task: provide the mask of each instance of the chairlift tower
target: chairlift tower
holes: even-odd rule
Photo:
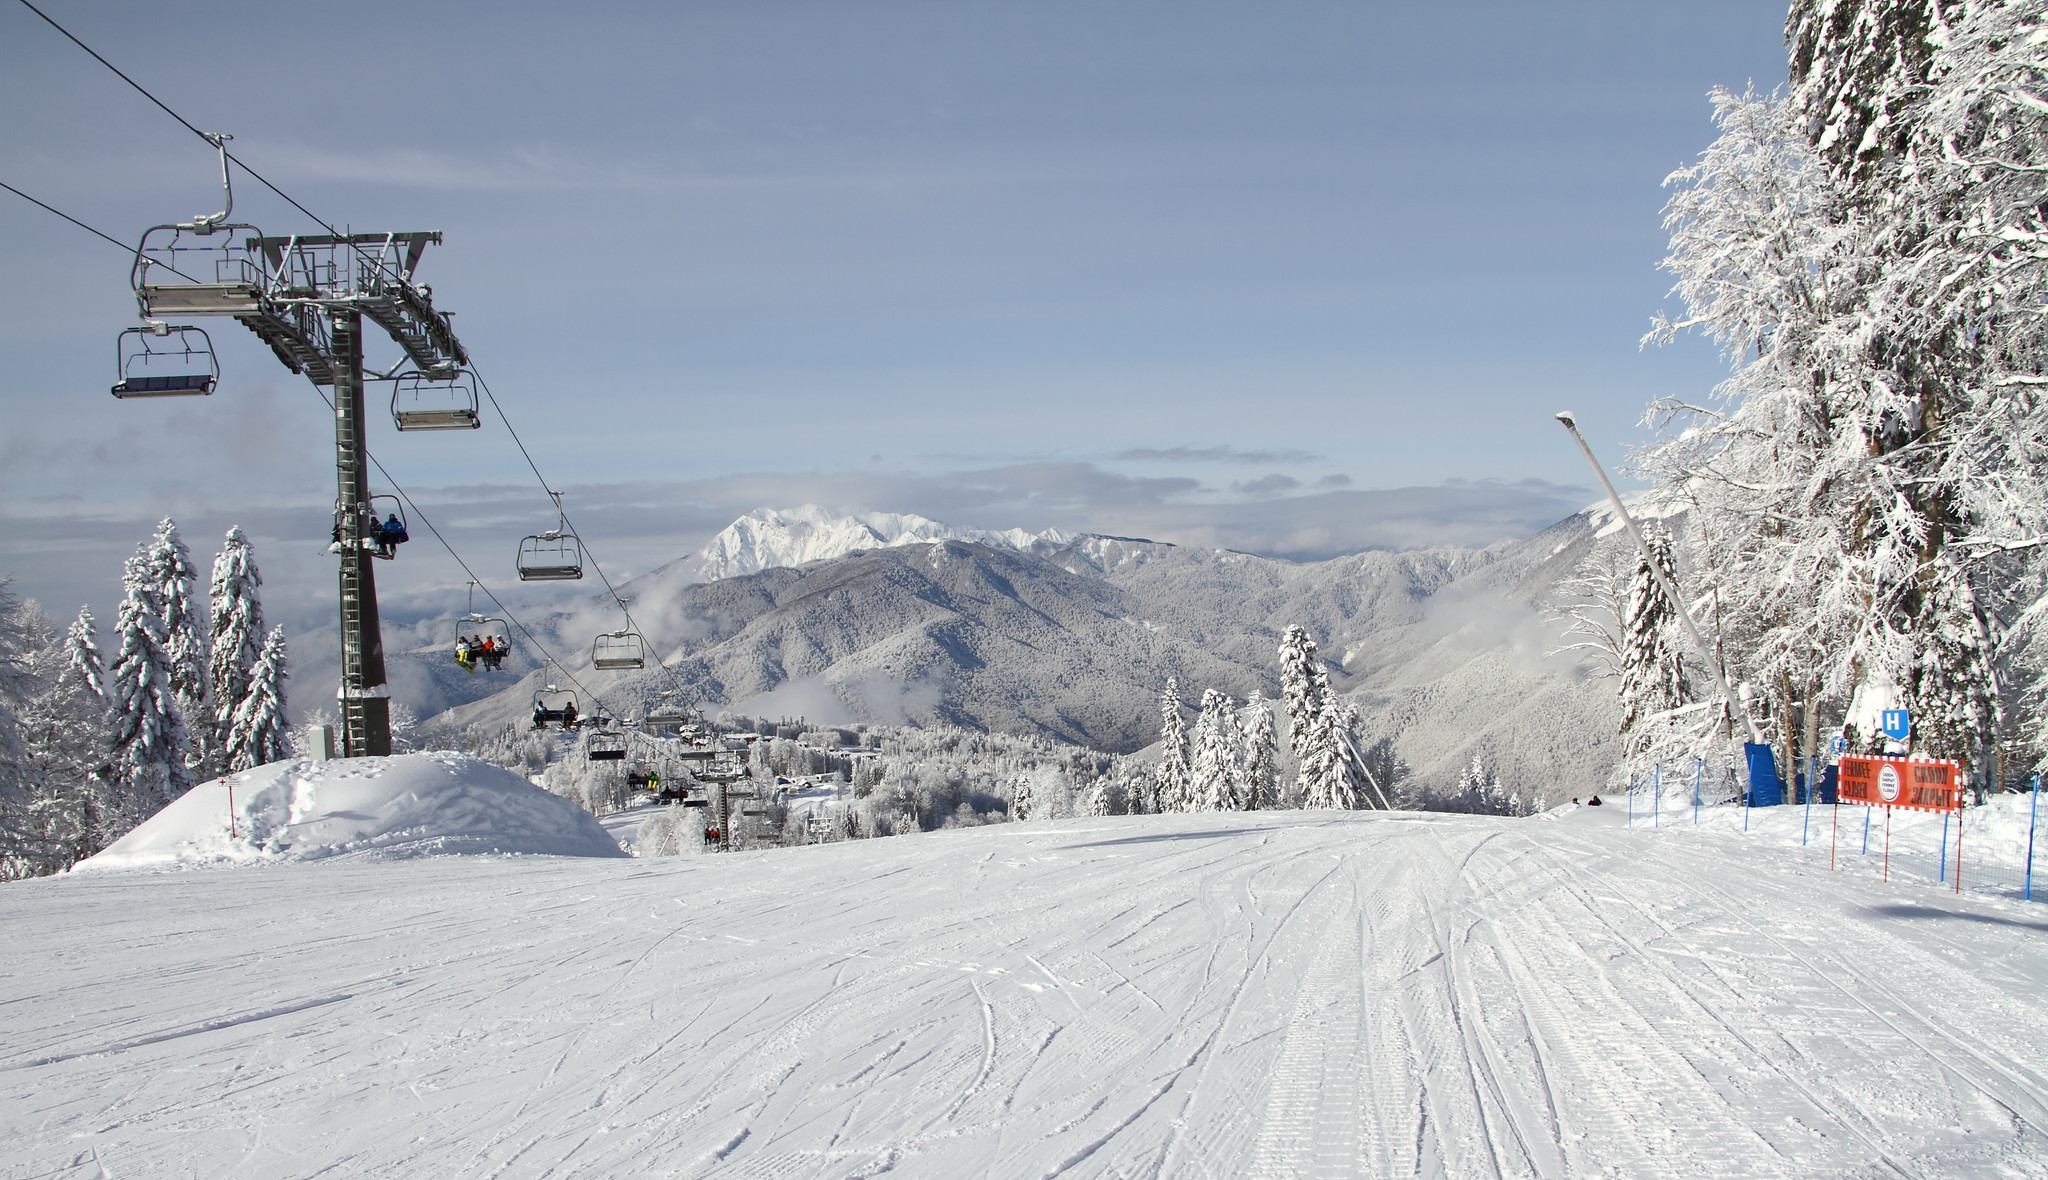
[[[132,282],[145,326],[157,336],[180,331],[164,317],[225,316],[240,322],[265,342],[288,369],[331,389],[334,408],[336,469],[335,538],[338,552],[343,756],[390,755],[389,699],[374,576],[365,430],[364,319],[384,330],[405,355],[399,366],[433,379],[453,380],[469,361],[445,313],[433,308],[430,289],[414,280],[425,247],[442,241],[439,232],[367,233],[265,236],[255,226],[227,221],[233,206],[224,136],[218,137],[227,207],[220,213],[150,229],[137,247]]]

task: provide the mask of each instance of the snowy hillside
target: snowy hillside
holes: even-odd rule
[[[0,888],[11,969],[0,974],[0,1176],[288,1176],[1059,1177],[1550,1176],[1690,1177],[2019,1176],[2048,1173],[2048,949],[2040,907],[1829,874],[1727,833],[1624,831],[1606,807],[1547,821],[1402,814],[1254,813],[1026,823],[760,853],[658,860],[438,857],[391,863],[331,861],[250,872],[78,874]]]
[[[1592,521],[1582,514],[1531,538],[1490,548],[1373,552],[1305,563],[1212,549],[1090,535],[1043,553],[957,541],[897,545],[690,586],[643,578],[630,591],[670,672],[591,674],[575,663],[578,679],[625,702],[650,698],[675,676],[711,708],[807,717],[821,723],[941,724],[1051,737],[1121,753],[1143,748],[1157,739],[1157,694],[1175,676],[1191,705],[1210,687],[1243,698],[1255,689],[1278,695],[1276,649],[1287,625],[1304,624],[1321,644],[1335,684],[1359,705],[1368,742],[1387,737],[1423,779],[1445,786],[1478,754],[1524,797],[1600,787],[1610,766],[1615,707],[1610,683],[1587,679],[1577,658],[1545,658],[1559,631],[1536,607],[1594,544]],[[537,675],[448,714],[443,725],[516,723],[529,712]]]
[[[715,536],[699,553],[689,571],[696,580],[709,581],[838,557],[861,550],[948,540],[969,541],[1027,551],[1036,545],[1059,546],[1073,538],[1057,528],[1034,533],[1021,529],[998,531],[955,527],[908,513],[864,512],[842,514],[811,504],[788,510],[762,507],[743,515]]]
[[[475,853],[613,857],[625,855],[588,812],[495,765],[456,754],[439,753],[313,762],[277,762],[195,787],[73,871],[177,868],[216,864],[279,863],[349,856],[388,859]]]

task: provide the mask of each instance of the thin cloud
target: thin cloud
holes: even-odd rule
[[[1323,456],[1299,450],[1240,450],[1227,446],[1200,448],[1179,446],[1170,448],[1133,448],[1118,452],[1111,458],[1121,461],[1210,463],[1234,463],[1250,465],[1280,465],[1303,464],[1321,461]]]

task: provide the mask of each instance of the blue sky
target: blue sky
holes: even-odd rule
[[[1568,405],[1615,461],[1650,398],[1704,395],[1723,367],[1699,341],[1644,354],[1636,344],[1664,297],[1660,181],[1709,142],[1707,88],[1783,78],[1782,1],[1479,3],[1007,3],[354,4],[349,8],[270,4],[51,2],[45,10],[324,218],[360,229],[441,229],[421,272],[598,555],[623,575],[684,555],[741,510],[813,501],[997,527],[1055,525],[1308,556],[1370,545],[1476,543],[1531,530],[1594,498],[1587,473],[1550,414]],[[83,600],[111,609],[120,560],[160,514],[176,515],[204,560],[236,520],[256,534],[276,614],[316,622],[328,611],[329,417],[312,392],[231,321],[212,322],[226,376],[213,398],[121,404],[108,397],[114,333],[135,321],[121,251],[0,192],[0,423],[0,570],[61,615]],[[218,207],[211,161],[198,141],[12,0],[0,8],[0,178],[118,237]],[[496,421],[473,436],[373,434],[372,447],[486,577],[506,578],[515,541],[551,513]],[[427,540],[379,575],[394,612],[444,610],[463,574]],[[236,213],[274,233],[311,227],[280,200],[243,180]]]

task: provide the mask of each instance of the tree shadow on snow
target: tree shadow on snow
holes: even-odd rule
[[[1943,918],[1970,921],[1988,924],[2003,925],[2048,932],[2048,922],[2035,922],[1967,912],[1943,910],[1925,906],[1902,903],[1870,907],[1872,912],[1888,917],[1921,919],[1930,918]]]

